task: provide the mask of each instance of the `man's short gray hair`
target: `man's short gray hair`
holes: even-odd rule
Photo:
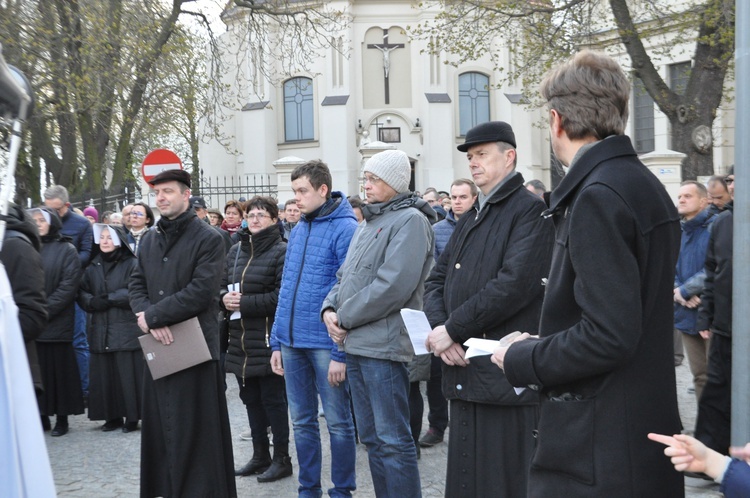
[[[69,203],[69,195],[68,191],[64,186],[58,185],[53,185],[46,189],[43,195],[44,199],[58,199],[65,203]]]

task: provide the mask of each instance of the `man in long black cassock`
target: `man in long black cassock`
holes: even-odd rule
[[[174,340],[170,326],[194,317],[198,318],[212,357],[209,361],[154,381],[149,371],[145,371],[141,448],[141,497],[236,497],[236,490],[230,429],[223,380],[219,367],[218,301],[224,246],[217,231],[198,219],[190,204],[190,174],[181,170],[168,170],[159,174],[151,181],[162,217],[153,230],[141,241],[138,263],[129,288],[131,307],[138,317],[138,323],[143,333],[149,333],[166,345]]]
[[[458,146],[459,151],[466,152],[472,177],[480,191],[478,201],[457,222],[455,230],[426,283],[424,310],[433,329],[427,341],[427,347],[443,360],[443,391],[450,403],[450,432],[446,489],[446,497],[526,496],[527,477],[534,446],[533,432],[537,418],[538,395],[530,390],[518,396],[486,355],[466,360],[463,344],[469,338],[499,339],[526,326],[534,327],[538,324],[544,292],[544,279],[548,275],[553,245],[553,225],[541,215],[546,207],[543,201],[525,188],[523,177],[516,170],[516,142],[512,128],[505,122],[488,122],[468,130],[465,143]]]

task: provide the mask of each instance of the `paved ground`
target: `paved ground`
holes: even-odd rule
[[[71,431],[65,437],[53,438],[45,434],[58,493],[62,497],[138,497],[139,485],[139,463],[140,431],[126,435],[118,431],[106,433],[100,431],[101,422],[91,422],[84,416],[70,417]],[[433,448],[423,449],[419,465],[424,497],[443,496],[447,446],[443,443]],[[239,440],[239,433],[247,428],[246,414],[239,398],[236,384],[230,380],[227,394],[232,430],[236,435],[233,439],[236,465],[244,464],[251,456],[252,450],[251,442]],[[274,483],[259,484],[253,476],[237,479],[238,496],[243,497],[267,497],[280,498],[296,496],[297,483],[296,477],[283,479]],[[691,381],[687,365],[677,367],[678,392],[683,423],[687,430],[692,430],[695,420],[695,397],[686,392]],[[366,450],[362,445],[358,445],[357,452],[358,489],[356,495],[362,497],[373,497],[374,493],[367,464]],[[689,498],[721,496],[716,485],[709,482],[687,478],[685,495]],[[325,418],[320,418],[324,441],[323,487],[330,487],[330,458],[325,427]],[[296,456],[292,454],[293,460],[296,474]]]

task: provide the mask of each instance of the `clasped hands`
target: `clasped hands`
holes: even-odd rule
[[[329,308],[324,311],[323,316],[323,320],[326,326],[329,335],[334,342],[339,345],[343,345],[348,331],[340,327],[337,314],[334,310]]]
[[[168,326],[157,328],[149,328],[145,318],[145,312],[136,312],[138,326],[144,334],[150,333],[158,341],[165,345],[171,344],[174,340],[170,329]]]
[[[425,346],[428,351],[441,358],[447,365],[464,367],[468,365],[470,361],[465,358],[465,351],[462,345],[453,341],[444,325],[440,325],[432,330],[425,342]],[[507,344],[503,344],[497,347],[490,360],[502,369],[505,355],[511,344],[527,339],[532,336],[524,332]]]
[[[696,295],[692,296],[688,299],[684,299],[681,292],[679,287],[675,287],[673,292],[674,294],[674,302],[679,304],[690,309],[696,309],[701,303],[700,296]]]
[[[441,358],[443,362],[450,366],[457,366],[464,367],[468,365],[470,361],[465,358],[465,351],[462,345],[453,341],[444,325],[440,325],[432,330],[425,341],[425,348],[436,356]]]

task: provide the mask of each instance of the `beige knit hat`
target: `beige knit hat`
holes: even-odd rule
[[[362,172],[369,172],[381,179],[398,193],[408,192],[411,178],[411,166],[407,154],[402,151],[396,150],[386,150],[372,156],[365,164]]]

